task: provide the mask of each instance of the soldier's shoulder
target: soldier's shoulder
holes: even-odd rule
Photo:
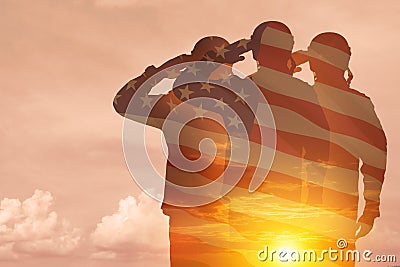
[[[349,88],[349,90],[348,88],[349,92],[353,94],[367,99],[370,100],[370,97],[364,93],[358,90],[353,88]]]
[[[312,89],[312,85],[311,85],[308,83],[296,77],[292,77],[293,84],[294,83],[296,83],[296,85],[306,88]]]

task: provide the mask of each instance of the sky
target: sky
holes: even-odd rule
[[[326,31],[335,31],[345,36],[352,49],[350,67],[354,75],[352,86],[371,97],[388,139],[388,165],[381,198],[381,215],[370,235],[357,241],[359,248],[367,248],[381,254],[397,254],[400,261],[400,215],[398,211],[400,170],[396,165],[400,158],[398,87],[400,79],[396,69],[400,58],[396,52],[400,44],[400,4],[396,1],[245,1],[235,2],[227,0],[214,1],[152,0],[144,1],[112,0],[30,1],[0,0],[0,123],[0,265],[14,267],[59,266],[168,266],[168,218],[162,214],[159,203],[143,194],[130,175],[124,160],[121,139],[123,119],[113,110],[112,101],[117,91],[129,80],[141,74],[148,65],[158,66],[170,58],[183,53],[189,53],[197,40],[206,35],[220,35],[232,42],[242,38],[249,38],[254,28],[263,21],[278,20],[288,25],[295,37],[295,49],[305,49],[314,35]],[[150,148],[156,155],[161,153],[161,134],[154,129]],[[254,62],[248,60],[237,67],[248,74],[255,70]],[[299,77],[311,82],[313,76],[305,70]],[[157,163],[161,171],[166,160],[160,157]],[[377,264],[365,266],[387,266]]]

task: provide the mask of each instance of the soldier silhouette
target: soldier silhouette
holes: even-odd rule
[[[280,266],[280,261],[262,250],[266,244],[272,249],[313,249],[318,253],[335,245],[338,238],[347,238],[350,247],[354,249],[358,198],[358,163],[363,162],[365,210],[358,222],[358,237],[365,235],[371,229],[374,219],[379,216],[379,197],[386,163],[386,140],[370,99],[349,87],[352,75],[348,69],[349,79],[345,80],[344,73],[348,68],[350,50],[344,38],[332,33],[321,34],[313,40],[308,50],[292,53],[294,39],[288,27],[281,22],[269,21],[257,26],[250,40],[243,39],[231,44],[219,37],[205,37],[196,44],[191,55],[182,55],[168,61],[158,68],[149,66],[144,74],[128,82],[118,93],[114,100],[114,108],[124,117],[161,129],[164,134],[168,148],[165,194],[162,206],[163,211],[170,219],[170,259],[172,267],[189,266],[261,266],[265,264],[260,257],[270,261],[269,266]],[[207,201],[202,205],[184,205],[188,201],[215,196],[213,189],[199,194],[187,194],[175,186],[200,187],[224,177],[221,188],[221,198],[215,201]],[[251,50],[259,70],[248,78],[242,79],[232,74],[230,67],[244,58],[241,54]],[[292,76],[296,66],[308,60],[316,78],[314,87]],[[250,139],[249,161],[244,166],[238,161],[232,171],[230,165],[233,153],[248,153],[245,148],[232,143],[231,136],[235,139]],[[162,96],[149,95],[150,89],[162,79],[149,81],[154,77],[176,78],[172,91]],[[317,261],[319,254],[309,256],[316,261],[295,263],[296,266],[352,266],[352,263]],[[263,152],[272,150],[276,151],[271,167],[262,159]],[[272,113],[276,125],[266,124],[254,119]],[[232,177],[238,175],[242,178],[230,192],[222,190],[225,184],[234,184]],[[206,66],[196,63],[182,66],[178,64],[191,61],[207,61]],[[209,146],[201,142],[210,138],[214,143],[214,154]],[[277,140],[265,140],[262,131],[276,132],[266,137]],[[192,163],[200,164],[203,168],[191,170]],[[267,99],[269,105],[260,101],[261,97]],[[257,106],[255,115],[250,106]],[[225,84],[234,89],[227,91]],[[164,127],[172,122],[173,128]],[[265,173],[256,171],[265,168]],[[141,86],[146,90],[138,91]]]
[[[239,255],[235,258],[238,265],[245,261],[240,255],[229,248],[228,206],[223,198],[208,204],[195,207],[185,206],[185,202],[190,201],[194,198],[206,198],[208,192],[204,192],[203,196],[194,196],[176,190],[176,185],[187,187],[199,187],[207,184],[221,176],[227,168],[227,158],[231,153],[228,130],[232,128],[238,138],[244,133],[251,130],[254,119],[251,111],[240,97],[240,89],[248,87],[245,80],[233,75],[230,68],[209,62],[205,67],[195,63],[186,65],[183,70],[179,67],[181,63],[194,61],[223,61],[229,66],[243,58],[238,55],[229,53],[228,42],[221,37],[211,36],[202,39],[196,43],[191,55],[182,55],[168,61],[158,68],[151,66],[147,68],[144,74],[128,82],[117,94],[114,100],[114,106],[117,112],[125,117],[163,130],[168,148],[168,157],[166,171],[166,186],[162,211],[170,218],[170,261],[172,267],[189,266],[224,266],[229,255]],[[161,71],[163,78],[176,78],[173,89],[167,94],[160,97],[149,94],[150,90],[161,80],[157,80],[147,83],[152,76]],[[200,150],[201,140],[209,138],[214,142],[216,149],[215,155],[205,155]],[[190,161],[195,162],[200,160],[200,165],[205,162],[209,165],[196,171],[190,170]],[[165,128],[164,125],[172,122],[176,124],[184,124],[178,135],[173,128]],[[238,91],[237,94],[223,88],[223,83],[234,84]],[[233,116],[228,116],[228,107],[241,117],[241,125],[239,119]],[[220,121],[211,120],[204,115],[211,114],[220,116]],[[149,116],[145,116],[143,110],[149,108],[153,104]],[[202,103],[189,102],[196,99],[208,98]],[[145,91],[136,90],[144,85]],[[240,42],[235,42],[232,46],[237,46]],[[168,119],[171,114],[176,118]],[[181,152],[184,158],[178,158]],[[178,66],[172,70],[167,68]],[[194,119],[186,121],[187,117]]]
[[[265,180],[256,192],[250,193],[246,190],[254,174],[253,170],[257,165],[257,156],[263,148],[259,146],[260,138],[258,130],[263,125],[255,125],[250,138],[252,145],[251,155],[255,155],[238,186],[227,195],[229,202],[229,223],[231,227],[231,243],[247,260],[246,266],[262,266],[266,262],[261,262],[256,256],[260,249],[267,245],[272,249],[278,250],[284,248],[292,249],[310,247],[310,233],[314,230],[305,224],[303,219],[305,202],[302,197],[303,188],[309,191],[307,203],[322,203],[321,196],[318,191],[314,189],[317,182],[326,174],[326,168],[324,164],[329,156],[329,144],[325,140],[329,139],[329,133],[326,119],[313,88],[306,83],[292,76],[296,65],[292,57],[292,50],[294,43],[294,39],[288,27],[281,22],[270,21],[263,23],[256,27],[248,45],[252,51],[253,57],[257,62],[258,71],[250,76],[269,103],[274,118],[276,130],[276,151],[272,166]],[[276,257],[274,261],[267,257],[269,266],[278,266],[282,264]],[[267,112],[267,108],[260,108],[257,112],[263,113]]]
[[[322,196],[324,209],[328,212],[316,220],[316,224],[325,223],[325,234],[329,231],[332,238],[343,238],[347,240],[349,249],[355,248],[355,239],[364,236],[371,231],[375,218],[379,217],[380,195],[385,173],[387,152],[385,135],[380,122],[374,110],[374,106],[368,96],[349,87],[353,76],[349,68],[349,62],[351,54],[350,46],[344,37],[334,32],[326,32],[318,35],[312,39],[307,51],[298,51],[293,54],[297,66],[308,61],[313,72],[315,81],[314,88],[317,94],[319,103],[322,107],[330,129],[330,148],[327,173],[321,186],[323,190]],[[357,221],[359,196],[358,186],[359,182],[359,171],[363,176],[365,207],[360,218]],[[354,266],[354,262],[349,262],[343,266]],[[348,79],[344,78],[347,71]]]

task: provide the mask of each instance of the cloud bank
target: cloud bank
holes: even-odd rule
[[[81,238],[81,233],[79,229],[71,227],[69,222],[60,218],[56,212],[51,210],[53,202],[53,198],[50,192],[38,190],[35,190],[33,196],[27,199],[22,202],[18,199],[14,199],[4,198],[0,203],[0,260],[7,260],[30,256],[64,256],[72,254],[78,248]]]
[[[169,246],[168,235],[168,218],[162,214],[159,203],[151,199],[143,193],[137,198],[129,196],[124,199],[120,200],[118,210],[113,214],[109,216],[104,216],[90,237],[97,251],[91,255],[91,258],[100,259],[111,259],[119,257],[140,258],[168,257],[168,250]]]

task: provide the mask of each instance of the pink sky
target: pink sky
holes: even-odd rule
[[[121,142],[122,118],[112,109],[112,100],[116,92],[128,80],[141,74],[147,65],[159,65],[178,54],[190,52],[194,43],[205,35],[220,35],[231,41],[250,36],[256,25],[267,20],[280,20],[288,25],[295,36],[295,49],[305,48],[314,35],[324,31],[335,31],[344,35],[351,45],[353,54],[350,65],[355,77],[351,86],[371,96],[388,138],[389,160],[385,184],[382,193],[382,217],[377,221],[373,232],[359,242],[359,248],[368,248],[381,253],[396,253],[400,261],[400,213],[398,213],[400,168],[394,166],[400,159],[398,86],[400,77],[397,72],[400,22],[398,18],[400,7],[397,1],[330,1],[242,1],[238,3],[226,0],[216,1],[196,1],[195,5],[182,0],[163,1],[159,0],[140,1],[116,0],[26,1],[0,0],[0,62],[1,80],[0,177],[0,265],[13,267],[48,266],[168,266],[167,235],[167,219],[161,213],[158,203],[143,195],[130,176],[124,161]],[[161,144],[158,137],[151,148],[161,153]],[[248,73],[254,65],[250,62],[241,66]],[[309,73],[302,76],[311,79]]]

